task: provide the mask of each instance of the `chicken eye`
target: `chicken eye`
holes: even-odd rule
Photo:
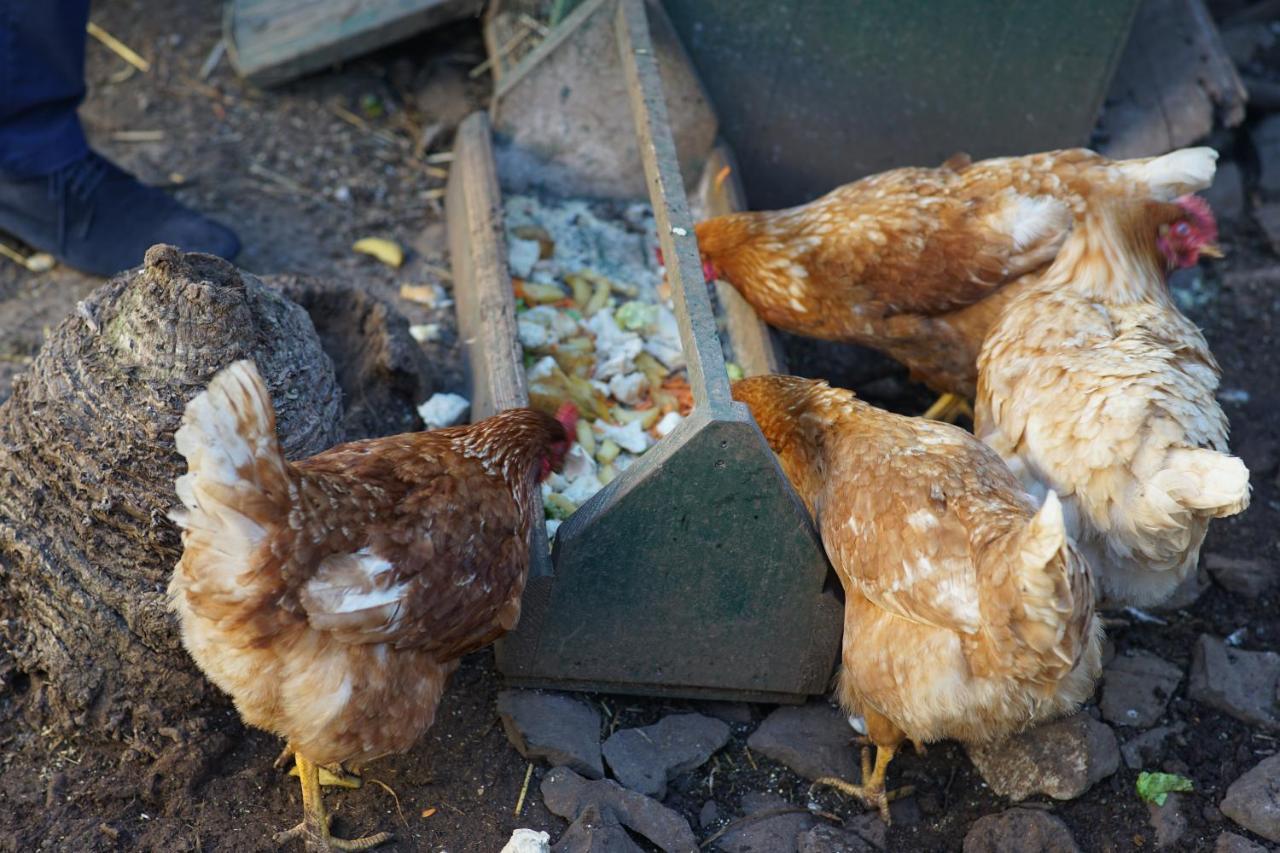
[[[1189,236],[1191,229],[1187,222],[1179,222],[1174,228],[1175,233],[1180,236]]]

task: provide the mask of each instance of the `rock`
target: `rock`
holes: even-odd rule
[[[1149,608],[1152,612],[1161,613],[1172,612],[1189,608],[1201,597],[1211,584],[1208,573],[1202,568],[1189,574],[1175,590],[1169,598],[1160,604]]]
[[[1276,193],[1280,191],[1280,114],[1268,116],[1253,127],[1251,135],[1261,168],[1259,179],[1259,188],[1266,192]]]
[[[497,707],[507,738],[525,758],[545,760],[554,767],[565,766],[590,779],[601,779],[604,775],[599,738],[601,724],[598,711],[591,706],[563,694],[513,690],[499,692]]]
[[[1204,564],[1216,582],[1229,591],[1247,597],[1257,597],[1267,590],[1275,580],[1275,569],[1269,561],[1255,558],[1234,558],[1216,554],[1207,554],[1204,559]]]
[[[595,804],[588,804],[551,849],[552,853],[642,853],[642,849],[632,840],[613,812],[607,809],[603,810]]]
[[[701,829],[705,830],[719,822],[720,818],[719,810],[715,800],[707,800],[700,809],[699,814],[699,825]]]
[[[1280,755],[1274,755],[1261,762],[1232,783],[1220,805],[1221,811],[1237,824],[1270,841],[1280,842]]]
[[[849,780],[858,778],[860,771],[859,750],[853,742],[855,735],[843,714],[824,702],[814,702],[806,705],[781,707],[770,714],[748,740],[748,747],[756,752],[784,764],[802,776],[812,780],[828,776]]]
[[[715,842],[715,846],[724,853],[796,853],[798,838],[817,825],[817,819],[805,809],[794,805],[774,794],[749,793],[743,796],[742,805],[746,817],[753,817],[759,819],[744,820],[736,824]]]
[[[589,781],[567,767],[556,767],[544,777],[540,787],[544,802],[550,812],[575,822],[589,806],[611,811],[622,825],[644,837],[667,853],[693,853],[697,848],[694,834],[688,822],[682,816],[653,799],[627,789],[612,780]]]
[[[985,816],[974,822],[964,840],[963,853],[1079,853],[1079,849],[1065,824],[1052,814],[1038,809],[1012,808],[998,814]]]
[[[996,794],[1020,801],[1036,793],[1063,800],[1077,797],[1098,781],[1114,773],[1119,767],[1120,759],[1116,736],[1108,726],[1081,712],[1065,719],[1039,726],[1013,736],[998,744],[969,748],[970,759]]]
[[[1159,806],[1153,803],[1148,803],[1149,817],[1155,836],[1155,848],[1160,849],[1176,848],[1186,831],[1188,823],[1185,811],[1186,802],[1179,793],[1169,793],[1163,806]]]
[[[1220,834],[1214,848],[1214,853],[1266,853],[1266,849],[1244,837],[1230,832]]]
[[[1157,766],[1162,757],[1169,739],[1183,732],[1186,727],[1185,723],[1179,722],[1172,725],[1154,728],[1130,738],[1120,749],[1125,765],[1131,769],[1137,770]]]
[[[1238,165],[1233,161],[1219,162],[1213,185],[1200,193],[1209,203],[1218,221],[1241,219],[1245,214],[1246,199],[1242,173]]]
[[[1179,667],[1148,652],[1138,651],[1116,657],[1104,671],[1104,683],[1100,707],[1103,718],[1116,725],[1146,728],[1155,724],[1165,712],[1173,692],[1182,679],[1182,672]]]
[[[798,853],[875,853],[882,848],[853,832],[823,824],[817,826],[797,836],[795,848]]]
[[[1195,648],[1189,682],[1188,695],[1194,700],[1218,709],[1240,720],[1272,730],[1280,730],[1280,709],[1276,692],[1280,686],[1280,654],[1273,652],[1255,652],[1232,648],[1216,637],[1202,634]]]
[[[665,796],[667,781],[682,773],[700,766],[729,741],[730,727],[722,721],[696,714],[680,714],[665,717],[655,724],[647,727],[619,730],[607,739],[603,746],[603,755],[616,779],[632,790],[661,799]]]
[[[1280,203],[1267,203],[1256,208],[1254,214],[1255,220],[1266,236],[1273,251],[1280,252]]]
[[[500,853],[551,853],[552,849],[549,843],[550,836],[547,832],[523,828],[516,828]]]

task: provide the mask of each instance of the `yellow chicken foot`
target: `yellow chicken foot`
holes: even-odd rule
[[[337,787],[349,789],[358,789],[362,787],[363,781],[359,773],[354,770],[349,770],[336,763],[331,765],[319,766],[319,784],[323,787]],[[287,745],[272,765],[278,769],[282,769],[293,759],[295,751],[292,745]],[[287,774],[295,777],[299,776],[298,766],[294,765]]]
[[[940,396],[935,402],[924,414],[924,418],[940,420],[952,424],[961,415],[965,415],[972,420],[974,416],[969,402],[958,395],[947,393]]]
[[[359,839],[347,840],[331,836],[329,827],[331,819],[324,806],[320,780],[320,768],[297,752],[295,761],[302,788],[304,816],[303,822],[291,829],[274,835],[274,841],[279,845],[297,838],[302,838],[306,850],[315,853],[334,853],[338,851],[362,851],[372,849],[393,839],[390,833],[382,832]]]
[[[876,752],[876,762],[873,770],[870,759],[870,750],[864,748],[862,752],[862,785],[856,785],[836,777],[823,777],[814,782],[814,787],[821,785],[832,787],[847,795],[858,799],[870,806],[878,809],[882,818],[887,826],[891,823],[889,803],[894,800],[914,793],[914,787],[909,786],[885,792],[885,778],[888,766],[896,750],[895,747],[878,746]]]

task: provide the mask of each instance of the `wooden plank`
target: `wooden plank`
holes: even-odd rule
[[[239,73],[257,85],[273,86],[368,52],[436,26],[479,13],[483,0],[229,0],[226,22],[228,56]]]
[[[1105,141],[1097,147],[1109,156],[1121,158],[1159,155],[1195,142],[1209,135],[1218,119],[1228,127],[1240,124],[1245,114],[1246,91],[1202,0],[1144,0],[1117,70],[1098,131]]]

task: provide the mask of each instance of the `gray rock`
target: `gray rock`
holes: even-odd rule
[[[632,840],[611,810],[603,810],[595,804],[588,804],[552,848],[553,853],[643,853],[642,849]]]
[[[1042,810],[1023,808],[1012,808],[1001,813],[985,816],[974,822],[964,840],[963,853],[1079,853],[1079,849],[1066,825],[1059,818]]]
[[[1252,139],[1257,152],[1262,171],[1259,177],[1259,187],[1266,192],[1280,192],[1280,113],[1266,117],[1252,129]]]
[[[814,702],[805,705],[780,707],[768,716],[748,740],[748,747],[754,751],[788,766],[798,774],[812,780],[828,776],[857,781],[860,771],[860,751],[854,742],[856,735],[843,714],[824,702]]]
[[[1255,652],[1231,648],[1220,639],[1202,634],[1195,648],[1189,682],[1188,695],[1194,700],[1218,709],[1240,720],[1272,730],[1280,730],[1280,703],[1277,699],[1280,682],[1280,654],[1272,652]]]
[[[707,800],[703,805],[699,812],[699,825],[704,831],[719,822],[720,818],[719,809],[715,800]]]
[[[552,813],[575,822],[589,806],[595,805],[602,812],[611,811],[624,826],[644,837],[667,853],[691,853],[697,849],[694,833],[686,819],[655,800],[627,789],[612,780],[589,781],[566,767],[556,767],[543,778],[540,787],[545,805]]]
[[[1274,755],[1261,762],[1230,785],[1220,807],[1221,811],[1237,824],[1270,841],[1280,842],[1280,755]]]
[[[796,853],[798,838],[817,825],[818,819],[804,809],[794,805],[774,794],[750,793],[743,796],[742,805],[745,816],[715,842],[715,848],[726,853]]]
[[[1219,162],[1213,185],[1201,193],[1210,204],[1218,220],[1236,220],[1244,217],[1246,198],[1242,172],[1234,161]]]
[[[1188,821],[1185,813],[1186,803],[1181,794],[1169,793],[1163,806],[1158,806],[1153,803],[1148,803],[1149,819],[1154,832],[1156,849],[1175,849],[1186,832]]]
[[[1229,591],[1248,597],[1256,597],[1265,592],[1275,582],[1276,570],[1269,561],[1261,559],[1234,558],[1216,554],[1207,554],[1204,559],[1204,564],[1216,582]]]
[[[508,690],[498,693],[497,708],[508,739],[523,756],[532,760],[543,759],[553,766],[565,766],[590,779],[601,779],[604,775],[600,746],[600,716],[596,708],[563,694],[516,690]]]
[[[1146,728],[1155,724],[1164,714],[1171,696],[1182,678],[1182,672],[1179,667],[1148,652],[1138,651],[1116,657],[1104,671],[1104,681],[1100,708],[1103,718],[1116,725]]]
[[[1224,832],[1219,836],[1214,848],[1214,853],[1267,853],[1265,848],[1240,835],[1228,832]]]
[[[796,838],[796,853],[876,853],[880,848],[855,833],[824,824],[816,826]]]
[[[665,717],[655,724],[647,727],[619,730],[609,737],[603,745],[603,754],[615,778],[627,787],[644,794],[661,799],[665,796],[667,782],[679,774],[700,766],[729,741],[730,729],[726,722],[697,714],[680,714]]]
[[[1186,729],[1185,723],[1177,722],[1172,725],[1154,728],[1130,738],[1121,748],[1121,753],[1126,766],[1135,770],[1159,766],[1165,752],[1168,741]]]
[[[969,748],[969,757],[996,794],[1018,801],[1039,793],[1061,800],[1077,798],[1098,781],[1114,773],[1119,768],[1120,758],[1116,736],[1108,726],[1081,712],[1065,719],[1039,726],[1011,737],[1000,743]]]

